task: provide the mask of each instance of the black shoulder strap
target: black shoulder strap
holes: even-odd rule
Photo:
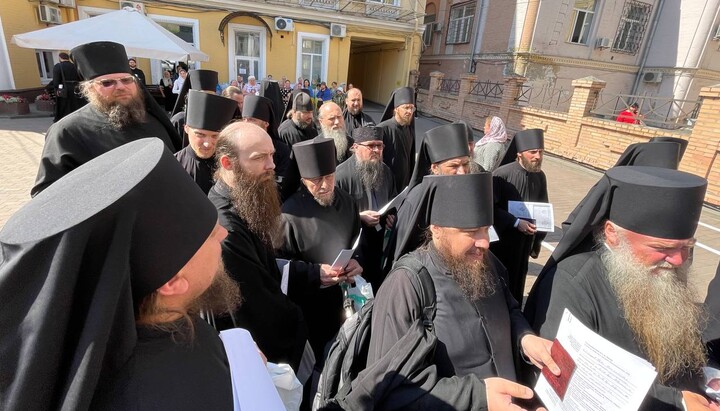
[[[421,299],[421,303],[423,307],[423,323],[428,331],[434,332],[433,322],[436,311],[436,292],[433,281],[428,271],[418,259],[411,255],[404,255],[397,263],[393,269],[404,268],[413,273],[412,279],[420,293]]]

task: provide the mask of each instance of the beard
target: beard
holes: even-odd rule
[[[542,163],[542,159],[538,159],[537,162],[533,162],[530,160],[526,160],[524,157],[520,156],[520,161],[523,168],[527,171],[532,173],[536,173],[541,171]]]
[[[239,163],[234,166],[234,186],[230,190],[230,196],[237,213],[247,224],[251,232],[258,236],[266,246],[273,247],[279,236],[281,209],[280,198],[272,171],[260,177],[251,175],[243,170]]]
[[[352,106],[347,106],[347,110],[352,116],[356,116],[357,115],[361,112],[362,108],[360,107],[356,108],[350,107]]]
[[[115,102],[110,102],[105,99],[98,93],[93,90],[86,94],[90,104],[108,117],[108,121],[112,128],[117,129],[121,129],[128,126],[145,122],[147,114],[143,94],[139,92],[132,99],[125,103]]]
[[[310,127],[312,123],[312,119],[311,121],[306,123],[301,120],[299,114],[293,114],[292,119],[293,122],[299,129],[304,130]]]
[[[327,138],[332,138],[334,142],[336,150],[336,158],[338,162],[344,160],[348,147],[348,140],[344,131],[339,129],[335,130],[328,128],[323,125],[321,128],[323,136]]]
[[[604,251],[601,258],[608,273],[608,279],[615,292],[624,315],[642,350],[658,371],[658,379],[662,384],[684,375],[689,371],[697,371],[706,363],[706,351],[701,339],[701,310],[695,303],[696,295],[687,284],[690,267],[689,260],[677,268],[666,262],[656,266],[648,267],[638,262],[627,244],[621,244],[619,247]]]
[[[370,190],[376,190],[380,188],[384,182],[383,163],[379,160],[368,160],[364,161],[356,160],[356,172],[359,176],[363,187]]]
[[[222,263],[221,263],[213,281],[209,287],[200,295],[191,301],[187,308],[187,315],[198,315],[202,311],[208,311],[215,315],[231,313],[241,304],[241,295],[239,285],[227,274]]]
[[[335,197],[335,193],[334,190],[331,192],[323,194],[313,195],[313,197],[318,204],[323,207],[327,207],[331,206],[334,202]]]
[[[446,242],[442,241],[437,241],[436,248],[441,258],[448,268],[453,278],[458,285],[465,297],[472,302],[490,296],[495,292],[496,284],[495,275],[487,270],[486,261],[486,256],[478,260],[469,260],[462,256],[454,256]]]
[[[401,115],[396,115],[395,118],[396,122],[401,126],[407,126],[411,124],[412,120],[412,116],[411,116],[408,118],[405,117]]]

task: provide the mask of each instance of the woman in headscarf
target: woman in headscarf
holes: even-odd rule
[[[484,136],[475,144],[474,153],[474,161],[482,166],[485,171],[491,172],[498,167],[501,160],[507,148],[508,137],[504,123],[499,117],[494,116],[486,118],[484,129]]]

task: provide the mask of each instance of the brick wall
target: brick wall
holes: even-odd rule
[[[708,189],[705,200],[712,205],[720,205],[720,98],[720,85],[703,88],[700,94],[703,101],[698,117],[692,130],[681,130],[673,131],[617,122],[593,117],[590,112],[600,91],[606,86],[604,81],[589,77],[573,81],[573,96],[568,110],[564,112],[517,106],[515,102],[520,86],[527,80],[521,77],[511,77],[505,78],[502,100],[492,99],[485,100],[468,94],[475,76],[466,76],[461,79],[460,93],[456,96],[437,91],[444,74],[440,72],[432,72],[429,91],[419,90],[418,109],[423,113],[453,121],[462,119],[470,123],[474,128],[482,130],[486,116],[498,116],[502,118],[511,134],[523,129],[538,128],[545,130],[545,145],[547,152],[603,170],[613,166],[622,152],[632,143],[645,142],[656,136],[668,136],[686,139],[689,143],[679,169],[708,179]]]

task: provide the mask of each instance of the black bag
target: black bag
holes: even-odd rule
[[[352,383],[367,366],[373,308],[374,301],[370,300],[356,313],[345,321],[338,333],[330,349],[321,375],[317,393],[313,402],[312,410],[331,409],[352,409],[351,403],[357,405],[357,400],[345,401],[353,390]],[[429,343],[417,334],[404,336],[383,358],[388,357],[399,358],[417,356],[404,365],[413,364],[409,367],[422,367],[427,363],[427,359],[433,356],[436,339],[433,327],[433,321],[436,310],[436,295],[433,281],[428,272],[421,262],[412,256],[406,255],[397,261],[393,269],[404,268],[416,275],[410,277],[421,298],[423,313],[419,324],[414,324],[413,331],[419,329],[421,334],[430,334]],[[371,370],[376,374],[394,370]],[[381,401],[381,398],[367,399],[373,401]],[[385,390],[392,390],[392,386],[386,386]],[[381,359],[376,363],[386,364]]]

